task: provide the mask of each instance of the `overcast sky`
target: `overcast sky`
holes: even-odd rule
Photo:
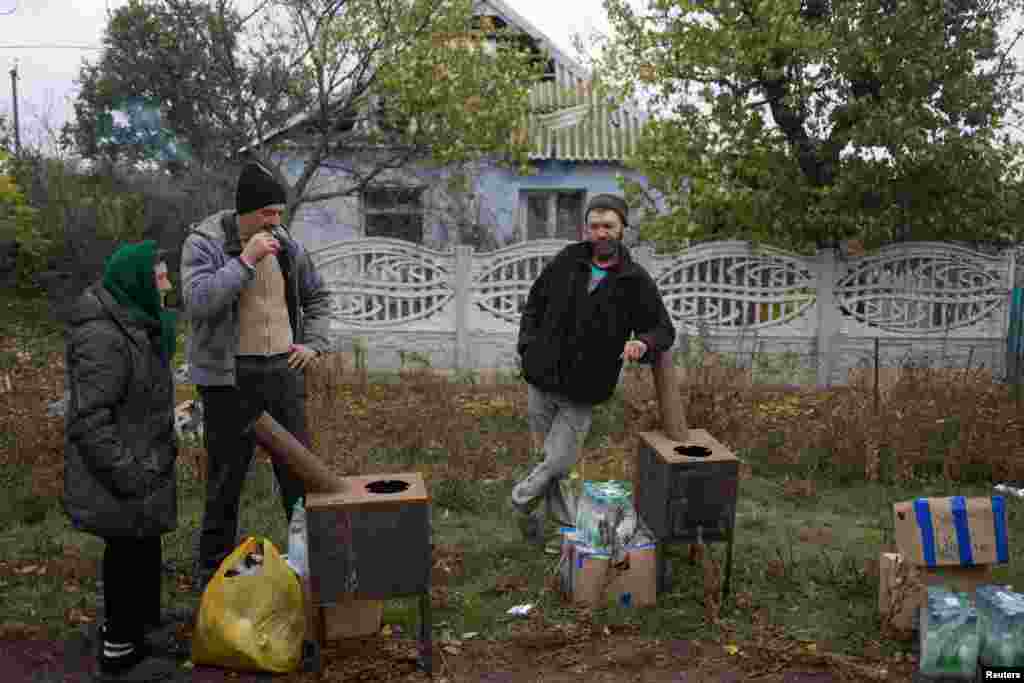
[[[38,132],[40,118],[47,118],[57,128],[73,116],[72,101],[76,92],[75,80],[83,57],[95,61],[100,51],[57,46],[96,47],[100,45],[108,7],[112,10],[127,3],[121,0],[0,0],[0,113],[9,115],[12,111],[11,70],[17,60],[19,76],[18,89],[19,110],[23,140]],[[546,0],[508,0],[508,4],[550,38],[566,53],[574,55],[571,42],[572,33],[588,33],[592,27],[606,31],[608,26],[600,0],[574,0],[563,3]],[[239,0],[238,6],[243,9],[256,5],[252,0]]]
[[[10,71],[17,59],[19,73],[18,94],[23,142],[38,142],[43,119],[56,129],[73,116],[72,101],[76,92],[75,80],[83,58],[98,59],[99,50],[78,48],[99,46],[108,10],[127,4],[125,0],[0,0],[0,113],[9,115],[12,109],[12,99]],[[542,31],[566,53],[575,56],[571,40],[575,33],[589,34],[592,30],[607,31],[609,26],[600,0],[573,0],[566,2],[547,0],[505,0],[511,7]],[[255,6],[256,0],[236,0],[241,11]],[[1024,40],[1013,51],[1018,60],[1024,57]]]

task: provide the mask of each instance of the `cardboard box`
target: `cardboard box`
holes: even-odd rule
[[[611,559],[607,554],[597,554],[576,542],[574,532],[564,532],[563,537],[560,577],[563,593],[574,602],[593,606],[605,602],[612,602],[627,607],[640,607],[654,605],[656,601],[657,564],[656,559],[656,549],[653,544],[630,550],[627,554],[625,563],[621,566],[612,566]]]
[[[982,565],[971,567],[952,566],[931,568],[920,567],[904,561],[900,553],[882,553],[880,559],[879,613],[883,616],[893,614],[891,623],[894,628],[905,631],[913,630],[916,626],[914,622],[918,609],[925,605],[926,587],[930,585],[945,585],[955,591],[973,594],[978,586],[992,583],[992,565]]]
[[[372,636],[378,634],[382,627],[383,600],[359,600],[353,599],[337,604],[324,606],[325,636],[326,641]]]
[[[380,632],[383,609],[383,600],[359,600],[351,599],[344,602],[322,607],[325,631],[324,636],[325,641],[372,636]],[[307,632],[306,638],[311,639],[314,632],[314,620],[317,616],[310,599],[311,595],[308,576],[302,579],[305,601]]]
[[[922,498],[894,504],[894,524],[896,545],[905,560],[913,564],[930,567],[945,566],[967,566],[1005,563],[1009,562],[1005,499],[1001,496],[970,498],[955,496],[944,498]]]

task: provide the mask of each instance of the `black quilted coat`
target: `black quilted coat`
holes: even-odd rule
[[[159,331],[132,317],[100,283],[86,289],[74,308],[67,339],[66,358],[70,396],[66,419],[64,508],[75,528],[102,537],[149,537],[175,530],[177,522],[177,502],[175,468],[177,445],[173,419],[174,388],[171,367],[159,354]]]

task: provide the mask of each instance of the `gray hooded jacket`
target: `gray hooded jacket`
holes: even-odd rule
[[[187,347],[190,382],[202,386],[235,385],[235,357],[240,337],[239,322],[239,299],[242,289],[255,278],[239,258],[242,251],[236,213],[227,209],[212,215],[192,228],[184,243],[181,261],[181,284],[185,310],[191,324]],[[306,250],[282,227],[273,232],[283,247],[277,255],[285,281],[285,290],[289,317],[295,342],[322,352],[330,350],[330,295]]]

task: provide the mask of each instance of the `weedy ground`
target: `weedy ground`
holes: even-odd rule
[[[511,373],[483,382],[470,372],[446,379],[422,367],[389,374],[357,371],[331,355],[310,372],[308,408],[314,450],[338,475],[419,471],[427,481],[433,499],[435,636],[450,680],[474,680],[472,672],[549,666],[551,681],[559,670],[574,675],[647,671],[652,681],[658,668],[722,661],[728,670],[771,677],[797,664],[863,673],[887,666],[887,681],[912,669],[910,634],[893,632],[877,615],[878,557],[892,545],[892,503],[917,496],[990,495],[995,482],[1024,480],[1024,413],[1010,390],[980,371],[921,368],[904,370],[876,399],[864,382],[830,390],[751,381],[751,373],[715,353],[691,351],[676,358],[685,375],[679,391],[690,426],[705,428],[742,459],[731,600],[718,601],[725,547],[712,545],[697,552],[669,547],[674,586],[653,609],[579,608],[560,597],[553,575],[558,560],[524,545],[504,506],[513,485],[530,467],[525,384]],[[102,542],[70,529],[61,508],[63,419],[47,416],[47,405],[64,393],[61,329],[47,322],[42,301],[0,298],[0,592],[0,639],[72,637],[99,616],[97,581]],[[612,400],[598,408],[573,480],[631,479],[638,432],[659,427],[650,370],[632,367]],[[184,443],[179,458],[180,511],[178,531],[165,536],[165,604],[195,605],[190,574],[203,503],[205,451],[197,443]],[[354,680],[384,680],[383,675],[409,675],[412,660],[394,664],[409,647],[418,617],[415,599],[387,601],[382,635],[357,647],[341,642],[327,651],[327,665]],[[241,533],[266,536],[284,551],[288,539],[267,456],[260,452],[250,474],[242,503]],[[994,570],[996,581],[1024,586],[1024,500],[1008,499],[1011,562]],[[508,608],[527,602],[537,606],[527,620],[508,617]],[[194,396],[194,387],[178,386],[179,401]],[[639,657],[652,642],[669,647]]]

